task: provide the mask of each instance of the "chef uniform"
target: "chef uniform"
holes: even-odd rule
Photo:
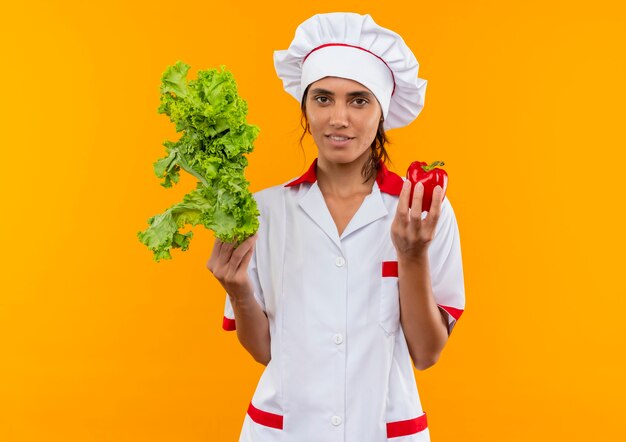
[[[403,179],[381,164],[371,191],[340,236],[317,183],[316,159],[301,177],[253,194],[260,210],[258,238],[248,269],[256,300],[268,317],[271,340],[271,360],[263,372],[244,419],[240,442],[413,442],[430,440],[425,413],[422,409],[406,340],[400,322],[397,255],[389,232],[396,212]],[[387,129],[406,125],[415,118],[423,106],[426,81],[417,77],[417,60],[398,34],[378,26],[369,15],[331,13],[316,15],[301,24],[289,49],[275,52],[275,67],[287,90],[299,100],[308,84],[326,76],[336,76],[355,80],[369,88],[380,102]],[[464,308],[465,300],[459,232],[453,209],[447,196],[443,202],[434,237],[428,248],[433,297],[448,320],[448,333],[452,331]],[[227,295],[222,328],[235,331],[236,325],[230,300]]]

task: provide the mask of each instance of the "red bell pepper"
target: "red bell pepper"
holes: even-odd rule
[[[422,211],[429,211],[431,206],[433,191],[437,185],[441,186],[443,190],[442,201],[445,196],[448,180],[448,176],[445,170],[435,167],[444,165],[443,161],[436,161],[429,165],[425,162],[416,161],[411,163],[407,171],[407,178],[411,183],[411,190],[409,202],[409,207],[411,207],[413,198],[414,188],[418,182],[422,182],[424,189],[422,204]]]

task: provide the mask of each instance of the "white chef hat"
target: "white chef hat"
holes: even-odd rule
[[[371,90],[380,103],[384,119],[384,129],[390,129],[405,126],[412,122],[418,115],[423,107],[427,81],[418,77],[419,62],[399,34],[377,25],[369,14],[345,13],[336,12],[315,15],[298,26],[293,40],[288,49],[274,52],[274,65],[279,78],[283,81],[284,89],[301,103],[304,92],[309,84],[327,76],[335,76],[349,79],[359,82]]]

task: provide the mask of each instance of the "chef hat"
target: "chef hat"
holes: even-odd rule
[[[343,13],[316,14],[298,26],[293,40],[288,49],[274,52],[274,63],[276,71],[287,92],[301,102],[307,85],[327,76],[335,76],[354,80],[362,84],[372,91],[380,103],[384,119],[384,129],[390,129],[405,126],[412,122],[418,115],[423,107],[427,81],[418,77],[419,62],[399,34],[377,25],[369,14]]]

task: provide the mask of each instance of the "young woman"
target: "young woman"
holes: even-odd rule
[[[413,366],[421,371],[436,363],[465,304],[459,233],[452,205],[437,186],[429,212],[409,209],[410,184],[386,168],[385,129],[404,126],[415,119],[423,106],[426,81],[417,77],[418,62],[399,35],[377,25],[368,14],[333,13],[316,15],[301,24],[289,49],[275,52],[275,67],[287,91],[299,100],[306,126],[318,149],[318,156],[304,176],[254,194],[260,210],[260,231],[237,247],[217,240],[207,266],[227,292],[223,328],[237,331],[238,339],[257,361],[266,366],[245,416],[240,441],[346,442],[429,441],[428,427],[415,382]],[[411,207],[421,207],[423,188],[416,186]]]

